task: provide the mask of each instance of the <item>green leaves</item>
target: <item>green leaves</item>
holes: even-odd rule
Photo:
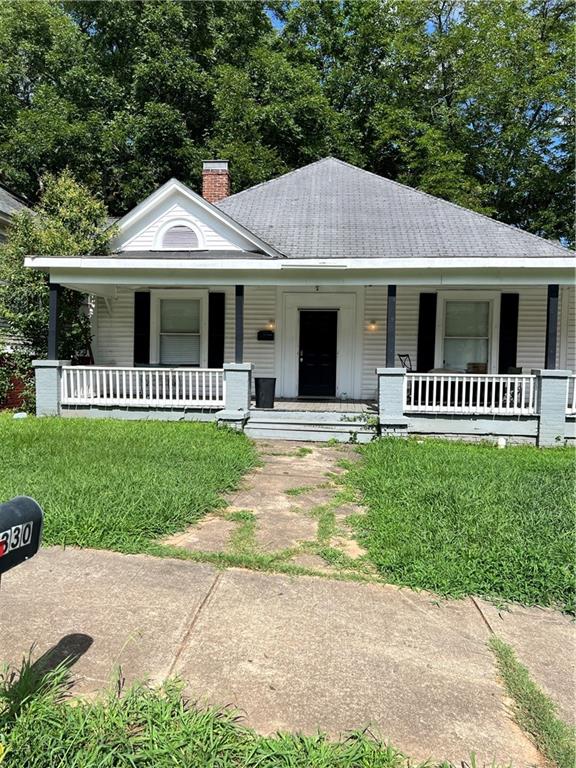
[[[342,4],[303,1],[290,7],[283,36],[290,56],[313,62],[333,107],[347,116],[364,165],[371,170],[545,236],[572,240],[573,180],[569,171],[574,162],[570,138],[573,125],[571,43],[574,7],[560,0],[542,3],[529,0],[455,0],[446,3],[435,0],[349,0]]]
[[[34,213],[27,211],[18,213],[14,218],[8,243],[0,248],[0,313],[8,323],[7,336],[19,338],[31,356],[46,356],[48,316],[48,282],[45,272],[24,268],[24,257],[28,255],[58,256],[63,258],[81,255],[106,253],[114,229],[107,229],[107,211],[105,205],[90,194],[86,188],[76,182],[68,170],[56,177],[48,175],[43,178],[44,193]],[[91,338],[89,317],[81,311],[85,298],[81,293],[62,289],[60,305],[60,317],[64,331],[61,335],[59,355],[64,359],[87,355]]]
[[[121,215],[173,175],[199,190],[200,161],[210,155],[225,155],[231,162],[234,192],[329,154],[548,237],[572,240],[573,160],[572,48],[573,4],[560,0],[297,0],[267,2],[226,0],[137,2],[68,0],[63,3],[39,2],[0,5],[0,180],[31,199],[39,198],[42,174],[67,169],[106,201],[112,214]],[[268,9],[284,24],[274,29]]]

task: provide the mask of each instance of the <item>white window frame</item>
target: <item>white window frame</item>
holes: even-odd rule
[[[165,290],[151,290],[150,325],[150,364],[160,366],[160,301],[164,299],[187,300],[200,300],[200,357],[199,368],[206,368],[208,357],[208,291],[193,289],[167,289]]]
[[[202,233],[197,225],[188,218],[178,217],[180,218],[173,218],[163,224],[158,230],[156,234],[154,248],[155,250],[176,251],[180,250],[185,251],[198,251],[207,250]],[[164,236],[168,230],[176,226],[185,226],[194,232],[197,238],[198,244],[197,248],[181,248],[167,247],[163,245]]]
[[[487,373],[494,374],[498,373],[499,339],[500,313],[500,293],[491,291],[444,291],[438,293],[438,301],[436,321],[435,352],[435,368],[444,368],[444,343],[445,333],[446,303],[450,301],[489,302],[489,328]]]

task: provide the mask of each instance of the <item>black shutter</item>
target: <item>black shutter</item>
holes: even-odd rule
[[[417,366],[416,370],[419,372],[426,372],[434,368],[435,356],[436,321],[437,301],[437,293],[421,293],[419,301],[418,335],[417,348]]]
[[[509,368],[515,368],[517,363],[518,310],[519,308],[519,294],[515,293],[501,293],[501,299],[499,341],[499,355],[498,372],[501,374],[507,374]]]
[[[138,365],[149,364],[150,344],[150,292],[135,292],[134,297],[134,365]]]
[[[225,323],[225,293],[209,293],[208,346],[208,368],[222,368],[224,361]]]

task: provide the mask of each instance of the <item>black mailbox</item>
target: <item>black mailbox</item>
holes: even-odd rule
[[[264,329],[257,332],[257,340],[262,341],[274,341],[274,331],[272,330]]]
[[[30,497],[20,496],[0,505],[0,575],[32,557],[38,551],[41,542],[43,523],[43,511],[37,502]]]

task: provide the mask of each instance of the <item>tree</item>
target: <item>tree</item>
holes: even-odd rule
[[[183,0],[38,0],[33,3],[0,3],[0,181],[34,201],[40,196],[43,175],[68,169],[120,216],[173,175],[199,191],[201,160],[216,153],[231,160],[235,192],[329,153],[543,236],[572,239],[573,166],[572,39],[574,8],[573,0],[264,0],[187,2]],[[272,25],[271,11],[281,24]]]
[[[575,5],[567,0],[302,0],[288,6],[282,36],[287,54],[294,60],[312,62],[333,106],[349,116],[366,168],[548,237],[572,239],[573,164],[572,37]]]
[[[31,357],[45,357],[47,352],[49,301],[48,276],[41,270],[24,268],[24,256],[37,254],[60,257],[64,260],[71,256],[107,253],[109,241],[115,230],[106,229],[107,213],[105,205],[91,195],[85,187],[75,181],[70,172],[65,171],[58,176],[46,175],[43,180],[43,194],[34,211],[23,211],[15,215],[8,242],[0,248],[0,314],[7,323],[6,336],[18,340],[17,347],[29,361]],[[62,331],[60,335],[58,354],[61,359],[77,359],[89,354],[91,337],[89,316],[84,312],[86,297],[75,291],[62,288],[59,304],[59,314]]]

